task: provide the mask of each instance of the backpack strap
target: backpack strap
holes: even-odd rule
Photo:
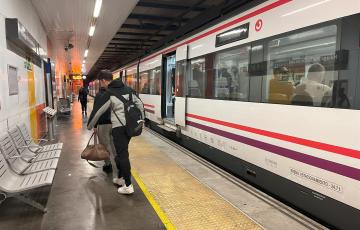
[[[121,124],[123,126],[125,126],[121,121],[115,111],[112,106],[110,106],[113,112],[118,120]]]
[[[112,93],[110,90],[106,89],[106,90],[110,95],[114,95],[115,96],[123,102],[124,104],[124,106],[127,101],[124,97],[120,95],[120,98]],[[116,113],[112,105],[110,105],[112,111],[116,117],[119,122],[120,122],[122,126],[125,126],[120,119]]]
[[[132,93],[129,94],[129,100],[126,100],[122,95],[118,95],[114,94],[111,90],[107,89],[106,90],[108,93],[109,91],[109,94],[114,96],[116,97],[125,104],[126,103],[129,101],[132,101]]]

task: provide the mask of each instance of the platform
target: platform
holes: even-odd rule
[[[44,204],[47,202],[48,213],[44,214],[14,199],[8,199],[0,205],[0,229],[12,229],[21,230],[36,229],[49,230],[92,229],[96,230],[107,229],[165,229],[160,219],[138,186],[135,180],[133,182],[136,193],[131,196],[126,196],[118,194],[115,187],[112,183],[112,175],[107,175],[100,169],[93,168],[80,158],[80,153],[86,145],[91,133],[86,130],[86,125],[87,119],[81,115],[81,108],[79,103],[74,103],[71,118],[62,117],[57,121],[56,130],[56,136],[64,145],[52,187],[47,189],[39,190],[30,195],[36,200]]]
[[[91,134],[86,128],[87,117],[82,116],[79,102],[73,104],[73,112],[70,118],[61,117],[57,122],[56,129],[56,137],[65,144],[52,188],[35,191],[31,196],[43,203],[47,203],[48,212],[44,214],[13,199],[6,200],[0,207],[0,229],[130,229],[281,229],[285,226],[290,226],[294,229],[308,229],[314,227],[295,218],[290,218],[290,214],[261,199],[255,195],[233,183],[215,170],[212,170],[200,161],[188,155],[178,146],[173,145],[150,130],[146,129],[140,137],[133,138],[130,145],[130,155],[132,167],[133,183],[135,187],[135,194],[130,196],[117,194],[116,188],[111,181],[112,175],[107,175],[100,169],[93,168],[80,158],[80,153],[85,146]]]

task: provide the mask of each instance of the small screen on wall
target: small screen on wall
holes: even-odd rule
[[[8,66],[8,79],[9,93],[10,97],[12,95],[18,95],[19,89],[18,87],[17,68],[12,66]]]

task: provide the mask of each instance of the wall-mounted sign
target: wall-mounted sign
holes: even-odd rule
[[[29,71],[30,71],[34,70],[32,68],[32,63],[29,61],[25,61],[24,64],[24,68]]]
[[[33,63],[39,66],[41,66],[40,48],[39,44],[25,27],[15,18],[6,18],[6,32],[7,44],[7,48],[19,55],[25,58],[30,58]]]
[[[216,47],[218,47],[227,44],[237,41],[242,40],[248,38],[249,34],[249,23],[247,23],[240,26],[234,28],[230,30],[224,32],[220,34],[216,35]]]

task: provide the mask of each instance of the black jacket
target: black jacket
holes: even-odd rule
[[[97,125],[107,124],[111,124],[111,109],[109,108],[99,119],[95,127],[97,127]],[[98,102],[102,96],[106,91],[106,89],[102,87],[101,87],[99,91],[96,95],[95,97],[94,104],[98,103]]]
[[[113,128],[120,127],[126,125],[124,106],[123,102],[119,99],[119,95],[123,96],[125,99],[129,100],[130,93],[132,95],[132,99],[134,103],[142,112],[143,118],[145,118],[144,110],[144,106],[142,102],[138,96],[137,96],[135,91],[129,87],[125,86],[121,80],[118,79],[113,81],[108,85],[108,89],[98,98],[94,104],[93,110],[90,115],[87,127],[89,130],[93,128],[98,121],[100,117],[110,109],[111,109],[111,123]],[[117,114],[115,115],[113,111]]]
[[[83,102],[81,103],[87,102],[87,97],[88,93],[87,89],[85,89],[84,87],[80,89],[79,92],[78,101]]]

